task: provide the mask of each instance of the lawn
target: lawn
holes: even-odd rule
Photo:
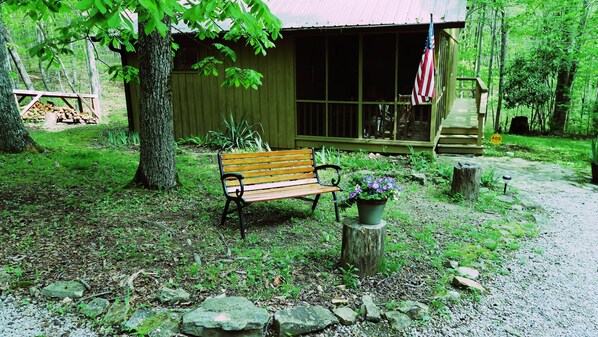
[[[384,217],[388,223],[385,261],[381,274],[359,280],[352,269],[339,269],[342,224],[335,222],[331,196],[324,196],[313,215],[308,204],[297,199],[256,204],[246,208],[247,240],[240,240],[237,218],[229,218],[225,226],[220,226],[220,216],[224,203],[215,152],[201,146],[179,145],[177,152],[181,187],[171,192],[150,191],[124,187],[134,175],[138,161],[138,148],[134,145],[114,145],[114,126],[99,125],[74,128],[60,132],[32,131],[32,137],[48,150],[41,154],[0,155],[0,265],[14,277],[9,291],[26,292],[31,286],[40,288],[56,280],[82,280],[91,286],[90,294],[105,292],[108,299],[125,299],[138,308],[156,305],[153,296],[161,286],[180,287],[191,293],[191,302],[180,306],[189,307],[218,294],[245,296],[271,312],[301,303],[319,304],[332,309],[334,299],[346,300],[349,307],[358,308],[361,294],[372,293],[377,302],[389,305],[407,299],[432,304],[433,318],[446,312],[445,302],[435,298],[451,289],[450,282],[454,271],[445,265],[450,260],[480,269],[482,284],[494,272],[501,272],[501,263],[528,238],[536,234],[531,211],[514,212],[495,197],[503,192],[488,172],[484,172],[484,189],[478,202],[469,203],[448,194],[453,168],[437,164],[432,157],[422,154],[407,156],[377,156],[367,153],[344,153],[328,149],[317,153],[318,162],[340,163],[344,173],[367,170],[375,174],[396,177],[403,187],[399,200],[388,204]],[[426,174],[426,184],[411,179],[412,170]],[[343,218],[356,216],[356,210],[351,208],[340,214]],[[127,280],[136,273],[132,289],[126,286]],[[474,295],[464,291],[465,298],[474,299]]]

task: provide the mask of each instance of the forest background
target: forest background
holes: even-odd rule
[[[532,130],[539,134],[564,134],[572,136],[595,136],[598,132],[598,17],[596,13],[598,0],[470,0],[468,4],[466,27],[462,31],[458,77],[479,77],[489,86],[490,96],[488,107],[487,127],[499,131],[507,131],[513,116],[527,116]],[[111,73],[120,66],[120,56],[106,47],[83,40],[75,41],[56,59],[39,59],[36,45],[57,35],[56,27],[68,24],[71,16],[79,13],[61,13],[43,21],[35,21],[20,11],[15,12],[2,5],[2,14],[7,30],[3,32],[11,53],[10,67],[14,88],[67,92],[90,93],[99,89],[105,120],[126,124],[126,111],[122,79],[112,77]],[[99,87],[95,90],[92,79],[95,67],[99,72]]]

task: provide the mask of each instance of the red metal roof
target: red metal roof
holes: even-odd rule
[[[337,28],[348,27],[389,26],[427,24],[430,19],[430,14],[434,15],[434,23],[449,27],[462,27],[465,21],[466,11],[466,0],[265,0],[271,10],[283,23],[283,29]]]

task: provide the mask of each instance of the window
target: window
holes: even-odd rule
[[[326,70],[325,49],[325,41],[324,37],[318,37],[316,38],[298,38],[296,41],[296,70],[297,92],[297,99],[314,100],[325,100]]]
[[[175,52],[174,60],[174,64],[173,71],[193,71],[192,65],[198,62],[197,43],[192,37],[186,36],[177,35],[174,39],[179,47]]]
[[[375,35],[365,36],[363,42],[363,101],[383,101],[390,102],[394,101],[396,49],[396,35],[392,34],[387,34],[383,35]]]
[[[359,45],[358,36],[354,35],[345,36],[341,35],[339,36],[330,36],[328,40],[328,69],[329,78],[328,91],[329,93],[328,100],[337,101],[358,101],[358,79]]]

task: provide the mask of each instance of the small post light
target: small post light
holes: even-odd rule
[[[504,175],[502,178],[504,182],[504,190],[503,194],[506,194],[507,188],[508,185],[511,179],[512,179],[510,175]]]

